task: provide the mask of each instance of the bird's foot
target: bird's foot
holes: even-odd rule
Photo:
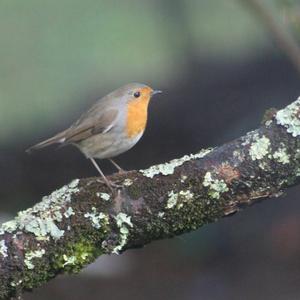
[[[103,179],[99,179],[101,178],[97,179],[97,183],[98,182],[102,184],[104,184],[108,186],[113,193],[116,190],[114,189],[119,189],[123,187],[123,185],[119,184],[116,183],[107,179],[107,181]]]
[[[127,171],[121,168],[119,169],[118,170],[118,174],[123,175],[124,175]]]

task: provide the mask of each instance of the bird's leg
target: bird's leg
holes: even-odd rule
[[[120,167],[116,162],[111,159],[107,159],[115,166],[119,173],[125,173],[125,170]]]
[[[97,163],[96,162],[93,158],[89,158],[99,173],[102,177],[107,186],[109,187],[112,192],[114,192],[114,190],[112,186],[113,184],[109,181],[101,170]]]

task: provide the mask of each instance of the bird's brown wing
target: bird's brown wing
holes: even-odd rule
[[[103,112],[100,116],[89,115],[89,114],[85,115],[81,118],[72,126],[66,131],[65,135],[65,139],[64,143],[77,143],[92,136],[96,134],[105,133],[112,129],[114,125],[118,115],[118,109],[113,108]]]

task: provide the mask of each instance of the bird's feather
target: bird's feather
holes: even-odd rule
[[[61,132],[54,136],[33,146],[26,150],[28,152],[32,152],[33,150],[37,150],[53,144],[57,144],[58,143],[62,145],[77,143],[94,135],[99,134],[104,134],[111,130],[116,122],[118,115],[118,111],[115,107],[110,109],[106,110],[99,114],[99,110],[97,115],[93,114],[94,110],[90,110],[85,114],[75,123],[69,128],[62,132]]]
[[[88,113],[82,118],[81,118],[72,126],[66,131],[64,143],[77,143],[84,139],[91,137],[93,135],[106,133],[113,128],[118,115],[118,109],[110,109],[107,110],[99,116],[95,116],[91,117]]]

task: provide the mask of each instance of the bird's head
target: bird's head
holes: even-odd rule
[[[138,83],[130,83],[120,88],[116,91],[128,104],[132,103],[132,102],[137,104],[139,103],[143,103],[147,106],[149,102],[151,98],[151,97],[157,94],[162,93],[160,90],[155,90],[148,86],[144,84]]]

